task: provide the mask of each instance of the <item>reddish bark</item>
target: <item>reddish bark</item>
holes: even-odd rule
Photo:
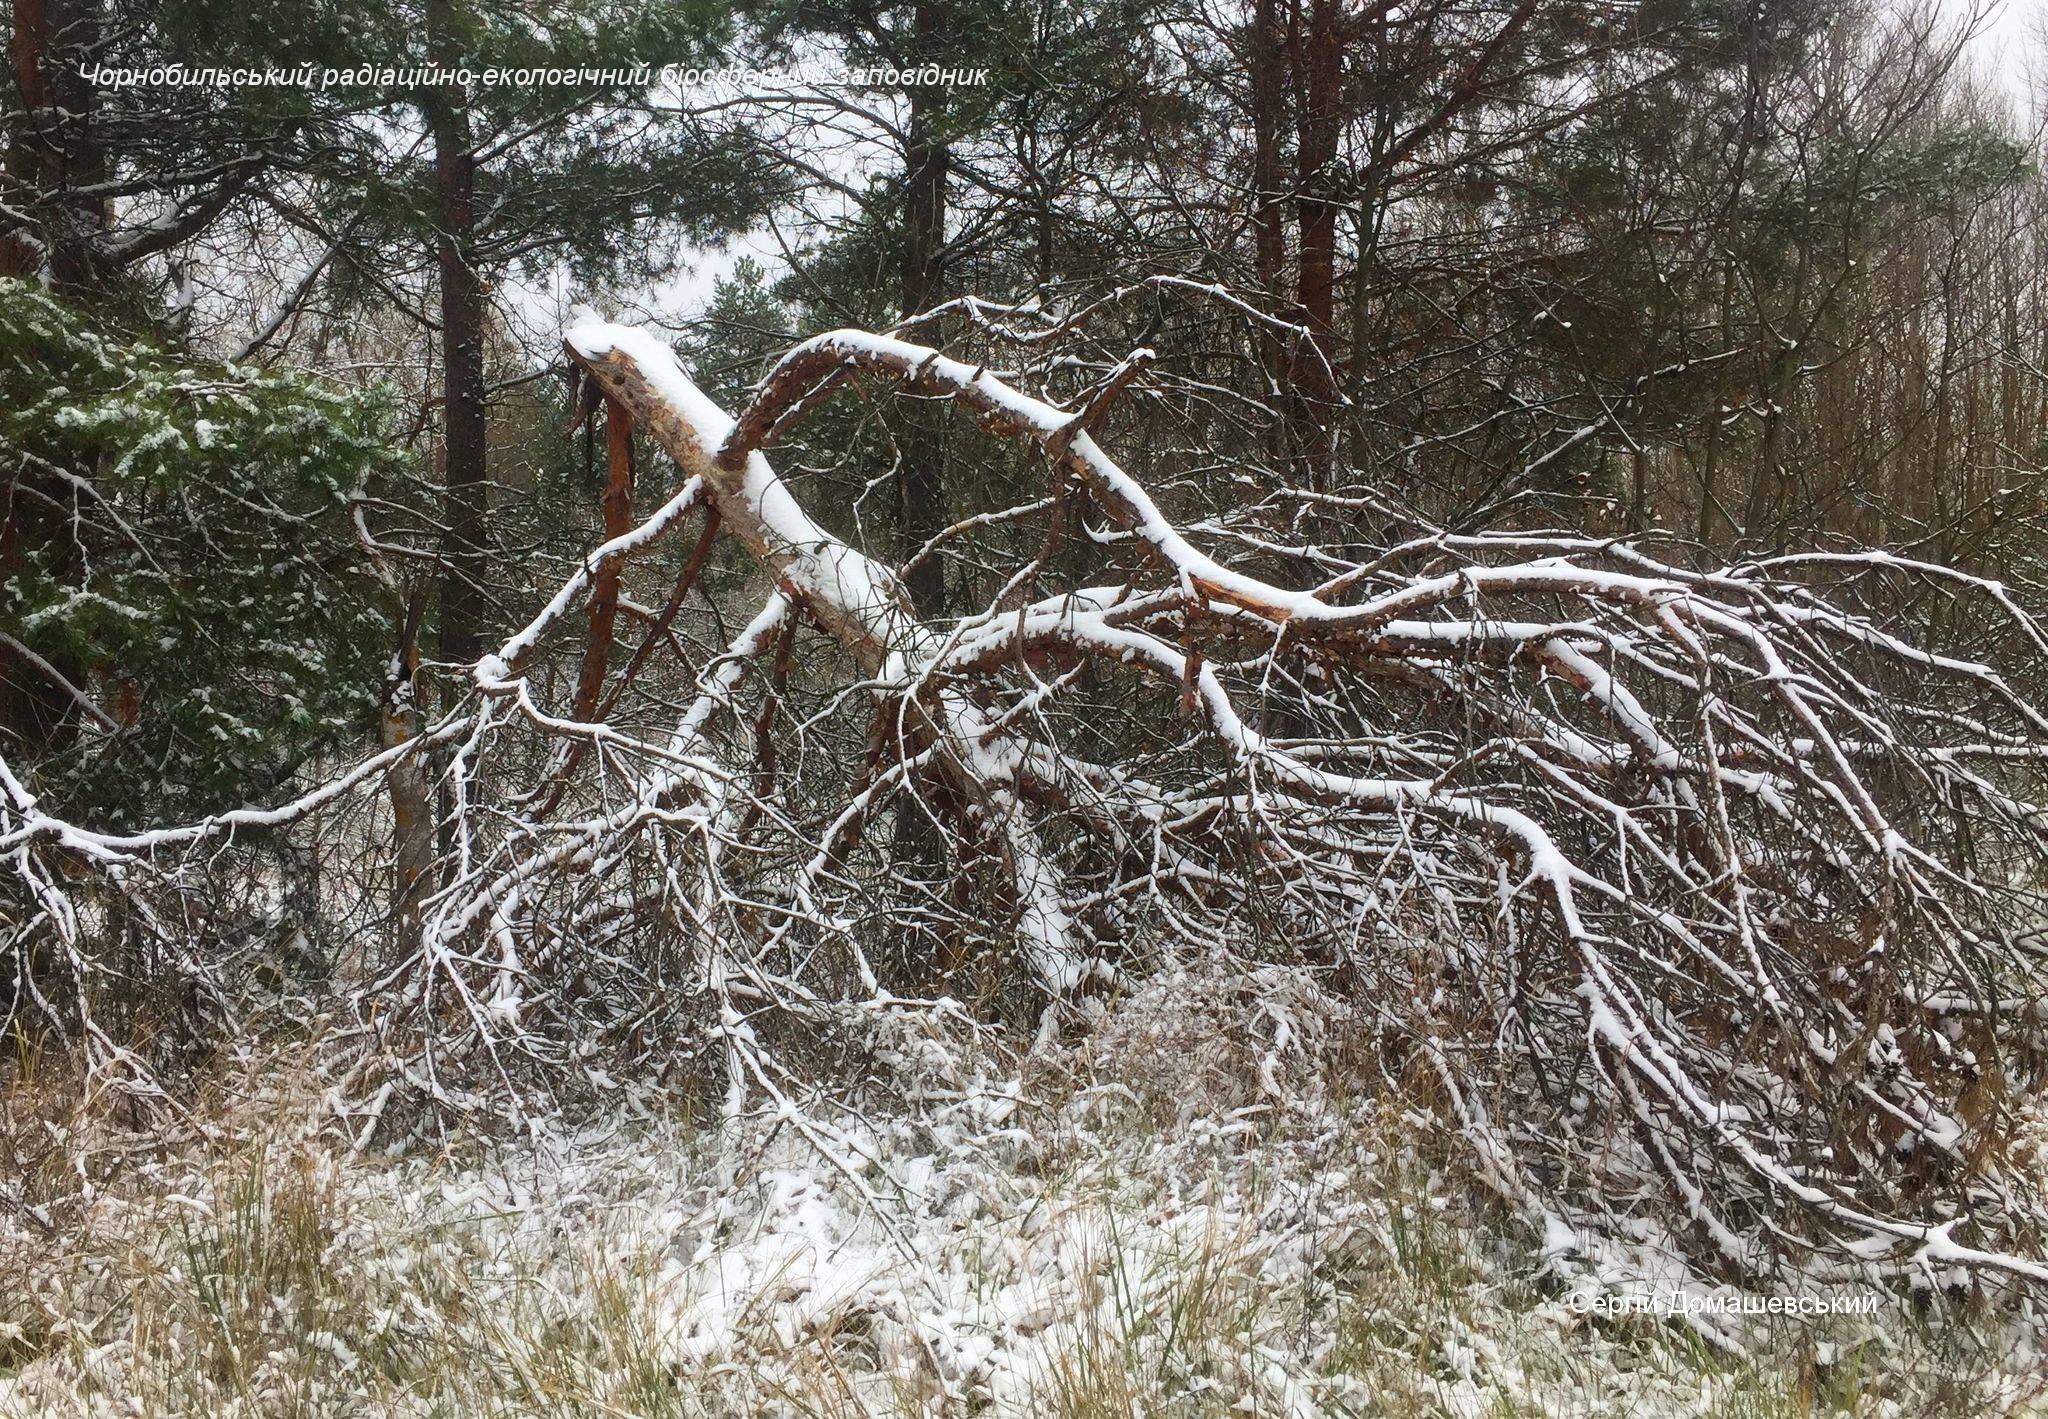
[[[588,632],[572,717],[585,721],[596,718],[614,639],[623,563],[617,560],[603,565],[595,579],[589,603]],[[616,400],[607,399],[608,468],[603,500],[604,539],[608,541],[631,530],[634,477],[631,418]]]

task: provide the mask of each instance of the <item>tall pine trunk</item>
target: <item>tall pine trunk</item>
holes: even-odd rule
[[[98,287],[94,240],[106,230],[105,204],[75,191],[103,176],[103,161],[91,131],[93,95],[75,62],[97,44],[100,17],[92,0],[14,0],[10,60],[22,117],[9,136],[5,157],[10,203],[30,210],[36,225],[0,238],[0,275],[32,279],[46,270],[53,289],[73,299],[89,297]],[[58,650],[42,656],[24,654],[0,639],[0,752],[40,754],[64,742],[78,725],[71,686],[83,688],[89,669],[79,657]],[[43,472],[24,466],[6,470],[0,486],[0,584],[33,561],[60,578],[76,581],[82,568],[70,518],[62,511],[77,494]],[[95,470],[83,467],[67,471],[89,479]]]
[[[435,150],[436,240],[440,293],[446,529],[440,599],[439,657],[457,666],[472,663],[481,652],[483,547],[488,494],[483,346],[485,326],[485,292],[476,264],[475,170],[467,96],[457,85],[432,90],[426,104]],[[428,49],[435,62],[445,68],[460,67],[449,0],[431,0],[427,7]]]
[[[1301,472],[1309,486],[1325,490],[1332,482],[1336,425],[1341,396],[1336,382],[1334,338],[1337,228],[1341,202],[1337,164],[1342,127],[1342,30],[1340,0],[1306,0],[1307,14],[1296,30],[1298,97],[1297,131],[1299,263],[1297,306],[1308,333],[1296,354],[1293,384],[1294,404],[1298,413]]]
[[[942,299],[947,212],[947,175],[951,157],[943,132],[946,98],[943,88],[922,86],[910,88],[900,302],[905,318],[927,309]],[[946,503],[944,406],[915,403],[899,437],[900,468],[896,482],[897,519],[903,557],[910,557],[946,524]],[[907,590],[917,611],[928,618],[945,610],[943,563],[933,556],[920,563],[907,578]],[[947,15],[941,0],[922,0],[913,13],[917,54],[943,53]]]
[[[60,293],[75,296],[92,295],[103,283],[94,243],[107,229],[108,212],[103,199],[79,192],[105,177],[103,154],[93,132],[94,90],[80,71],[80,62],[97,50],[103,20],[96,0],[14,0],[10,59],[22,118],[11,134],[5,161],[16,194],[27,194],[37,229],[13,233],[0,246],[0,275],[31,277],[47,269],[51,284]]]
[[[1287,111],[1287,32],[1279,0],[1256,0],[1247,63],[1250,88],[1253,141],[1253,196],[1254,270],[1258,289],[1271,309],[1280,310],[1287,301],[1285,273],[1287,180],[1284,169],[1283,127]],[[1293,377],[1287,343],[1277,331],[1262,325],[1256,333],[1266,374],[1273,391],[1287,390]],[[1274,428],[1269,452],[1277,466],[1287,463],[1291,445],[1285,425]]]
[[[385,778],[393,812],[394,856],[393,920],[401,950],[418,944],[423,900],[430,885],[434,838],[433,783],[428,764],[418,754],[393,764]],[[425,592],[419,592],[403,610],[401,626],[380,703],[380,745],[389,750],[416,738],[423,724],[418,633]]]
[[[907,318],[930,308],[942,298],[947,208],[947,173],[951,155],[944,138],[945,90],[937,87],[910,87],[900,279],[902,314]],[[899,464],[895,485],[895,510],[901,561],[911,558],[946,526],[945,421],[950,408],[940,400],[911,400],[897,438]],[[902,883],[914,896],[943,873],[946,852],[926,807],[913,798],[899,804],[893,829],[896,860],[908,870]],[[946,603],[943,560],[935,555],[922,559],[905,578],[905,590],[918,614],[927,619],[943,615]],[[942,0],[920,0],[914,9],[915,54],[942,54],[949,16]],[[946,942],[939,958],[949,976],[963,964],[958,939]],[[944,792],[938,784],[925,783],[921,791]],[[927,331],[923,338],[937,340],[937,332]]]

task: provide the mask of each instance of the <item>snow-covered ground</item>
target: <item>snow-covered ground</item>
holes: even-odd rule
[[[6,1112],[17,1160],[40,1131],[40,1170],[22,1180],[32,1205],[0,1212],[0,1412],[15,1414],[1212,1415],[2002,1413],[2040,1405],[2042,1362],[2023,1318],[1900,1313],[1726,1320],[1727,1348],[1679,1320],[1593,1313],[1613,1294],[1595,1278],[1553,1275],[1539,1242],[1491,1217],[1474,1187],[1399,1106],[1363,1091],[1342,1014],[1299,979],[1270,971],[1236,983],[1185,975],[1158,981],[1073,1042],[1020,1057],[993,1047],[967,1069],[906,1033],[893,1069],[916,1084],[889,1106],[696,1127],[646,1108],[610,1129],[542,1129],[519,1143],[395,1157],[355,1152],[304,1072],[253,1055],[226,1079],[201,1140],[147,1153],[87,1116],[45,1126],[19,1093]]]

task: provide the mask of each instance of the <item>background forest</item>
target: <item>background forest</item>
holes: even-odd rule
[[[1984,13],[1830,0],[666,1],[12,0],[0,200],[0,1206],[0,1402],[192,1412],[1361,1412],[1598,1407],[1656,1381],[1670,1405],[1855,1406],[1924,1346],[1942,1384],[1883,1395],[1896,1408],[2020,1406],[2048,1262],[2043,756],[2048,754],[2048,171],[2017,53],[1987,55]],[[1194,1190],[1223,1230],[1137,1286],[1076,1241],[1052,1301],[932,1291],[955,1169],[1006,1227],[1073,1178]],[[608,1292],[522,1223],[494,1241],[414,1204],[448,1167],[495,1197],[618,1185],[701,1242],[771,1156],[782,1170],[740,1254],[591,1232],[646,1292]],[[1889,1322],[1824,1340],[1667,1317],[1602,1325],[1594,1379],[1501,1332],[1629,1288],[1729,1295],[1790,1288],[1883,1296]],[[461,1235],[434,1264],[464,1305],[399,1322],[383,1251]],[[394,65],[395,83],[160,83],[167,64],[275,72]],[[877,1256],[857,1286],[797,1243],[811,1196]],[[545,1277],[560,1304],[469,1329],[511,1292],[468,1292],[487,1256]],[[1357,1315],[1375,1292],[1447,1317],[1426,1339]],[[569,83],[448,83],[432,67],[562,70]],[[504,1386],[464,1390],[445,1359],[482,1348]],[[572,1141],[625,1121],[651,1131],[617,1158]]]

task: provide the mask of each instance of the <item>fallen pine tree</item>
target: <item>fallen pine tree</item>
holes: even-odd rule
[[[429,769],[446,802],[440,836],[373,966],[349,983],[361,1060],[346,1107],[368,1137],[395,1098],[516,1111],[611,1068],[687,1061],[731,1115],[764,1105],[813,1130],[802,1097],[847,1064],[822,1052],[878,1015],[921,1010],[967,1019],[1023,1008],[1052,1030],[1079,999],[1112,994],[1164,958],[1310,962],[1367,1008],[1381,1069],[1430,1098],[1510,1208],[1556,1242],[1666,1214],[1700,1261],[1744,1277],[1803,1267],[1938,1283],[1973,1273],[2044,1281],[2040,1203],[2002,1165],[2000,1120],[2039,1086],[2041,810],[2034,804],[2048,721],[2022,690],[2048,646],[2021,602],[1994,580],[1873,550],[1702,569],[1625,542],[1540,532],[1458,533],[1424,527],[1361,556],[1261,544],[1292,577],[1262,576],[1196,544],[1093,436],[1149,364],[1143,350],[1101,372],[1088,398],[1055,407],[993,372],[900,339],[842,330],[804,342],[777,361],[736,419],[704,397],[663,341],[589,316],[566,332],[566,355],[611,425],[616,480],[631,433],[653,440],[675,472],[649,516],[608,500],[608,536],[524,628],[472,667],[473,693],[288,804],[153,831],[105,832],[43,814],[19,773],[0,773],[17,1008],[84,1037],[100,1066],[144,1080],[135,1052],[93,1023],[91,980],[111,923],[155,936],[199,980],[210,976],[203,916],[175,909],[190,866],[253,832],[292,831]],[[765,453],[838,390],[855,383],[960,405],[988,436],[1034,449],[1048,471],[1042,496],[977,521],[1044,525],[979,608],[935,622],[914,614],[897,569],[825,528]],[[730,539],[764,574],[746,618],[697,655],[673,631],[715,544]],[[1909,582],[1969,603],[2010,665],[1922,643],[1880,611]],[[621,578],[695,526],[662,610],[628,604]],[[1058,585],[1065,539],[1112,548],[1110,580]],[[613,664],[622,607],[647,630],[639,650]]]

